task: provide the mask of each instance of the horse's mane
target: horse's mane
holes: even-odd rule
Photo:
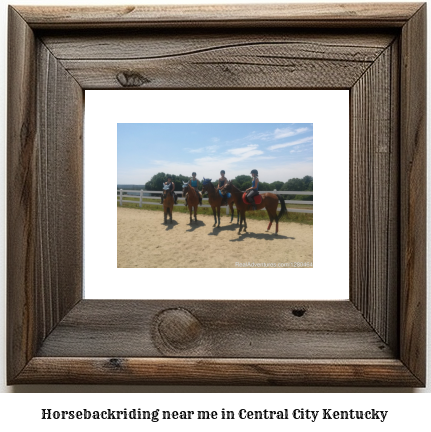
[[[229,185],[230,184],[232,188],[232,192],[239,194],[243,194],[244,192],[239,190],[232,182],[232,181],[233,180],[229,181]]]
[[[192,195],[198,196],[197,192],[196,191],[193,186],[192,187],[189,183],[187,186],[188,186],[188,193],[190,194],[191,191],[192,193]]]

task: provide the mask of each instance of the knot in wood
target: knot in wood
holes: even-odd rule
[[[203,331],[201,323],[186,309],[179,308],[175,309],[168,309],[161,312],[157,318],[157,330],[163,342],[171,348],[178,350],[190,349],[198,344],[201,338]]]
[[[138,72],[126,71],[127,72],[122,72],[118,73],[116,77],[118,82],[124,87],[139,87],[146,83],[150,83],[150,80],[146,78],[139,73]]]
[[[292,312],[293,315],[297,317],[301,317],[305,314],[306,310],[304,309],[293,309]]]

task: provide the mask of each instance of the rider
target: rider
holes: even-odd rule
[[[169,174],[167,177],[167,181],[164,183],[162,184],[170,186],[169,192],[171,193],[174,199],[174,203],[177,204],[177,196],[174,191],[175,191],[175,184],[172,180],[172,178]],[[161,199],[161,204],[163,204],[164,196],[164,195],[162,192]]]
[[[188,184],[192,186],[195,190],[198,195],[199,199],[199,204],[202,205],[202,195],[198,188],[200,182],[199,181],[196,177],[196,172],[193,172],[192,175],[192,179],[191,177],[188,183]],[[186,207],[187,205],[187,198],[186,196],[185,205]]]
[[[259,182],[258,175],[258,171],[254,168],[251,172],[252,178],[253,176],[252,187],[247,189],[246,188],[247,198],[247,199],[250,203],[252,205],[252,209],[256,211],[256,206],[253,197],[259,194],[258,189]]]
[[[218,182],[218,188],[219,194],[221,194],[223,199],[221,204],[224,206],[225,206],[229,205],[227,203],[228,198],[226,193],[221,192],[222,187],[227,183],[227,179],[225,176],[225,171],[223,170],[221,170],[220,174],[221,176]]]

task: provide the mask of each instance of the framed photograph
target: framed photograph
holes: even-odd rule
[[[7,324],[7,378],[9,384],[38,383],[258,385],[383,386],[425,387],[426,380],[426,181],[426,3],[305,4],[144,7],[9,7],[8,85]],[[84,297],[84,101],[88,90],[138,90],[143,94],[200,90],[229,93],[240,90],[258,92],[266,90],[349,90],[349,201],[348,300],[185,298],[149,297],[141,300],[90,299]],[[318,283],[324,288],[331,285],[337,265],[327,268]],[[247,291],[254,275],[244,269],[232,269],[241,273]],[[148,278],[148,291],[165,281],[153,277]],[[269,269],[258,269],[262,277],[272,278]],[[196,269],[184,269],[183,277]],[[95,277],[91,283],[105,285]],[[313,256],[313,272],[318,264]]]
[[[85,93],[84,209],[85,265],[84,291],[86,299],[118,299],[281,300],[347,300],[349,294],[349,90],[167,90],[127,91],[93,90]],[[275,235],[277,221],[271,222],[265,207],[255,212],[247,212],[247,230],[240,233],[237,206],[233,203],[227,216],[225,207],[221,205],[219,221],[214,217],[210,204],[222,205],[222,198],[214,198],[222,167],[227,177],[243,191],[252,185],[250,170],[258,167],[260,194],[271,193],[278,203],[277,216],[281,213],[281,200],[285,201],[286,211],[279,220],[279,233]],[[189,222],[189,209],[184,207],[181,182],[189,181],[193,171],[201,184],[212,179],[212,196],[203,194],[203,206],[198,206],[198,223]],[[159,194],[168,173],[172,173],[178,199],[173,209],[172,224],[165,220]],[[319,281],[335,263],[339,270],[331,277],[331,285],[323,289]],[[328,191],[336,187],[336,217],[328,208]],[[246,286],[239,280],[246,269],[253,269],[253,286]],[[147,280],[162,278],[170,283],[157,284],[157,289],[150,289]],[[119,195],[116,209],[111,192],[116,186]],[[187,276],[186,268],[201,269],[192,273],[192,278]],[[269,284],[267,269],[273,270]],[[305,191],[292,193],[290,189]]]

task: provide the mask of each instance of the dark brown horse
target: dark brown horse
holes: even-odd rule
[[[193,187],[187,183],[183,183],[183,197],[187,197],[187,204],[189,209],[190,215],[190,225],[192,222],[192,211],[194,208],[194,216],[195,222],[198,222],[197,217],[197,209],[199,202],[199,196]]]
[[[211,179],[205,179],[204,177],[202,184],[202,192],[208,193],[209,203],[213,211],[214,219],[214,223],[213,227],[220,227],[220,208],[223,204],[223,198],[218,192],[214,186],[211,182]],[[227,201],[229,207],[231,212],[231,222],[233,221],[234,213],[234,206],[233,208],[234,200],[232,195]],[[216,209],[217,211],[217,218],[216,219]],[[218,225],[217,223],[217,219],[218,218]],[[239,212],[238,217],[239,219]]]
[[[264,208],[267,210],[270,220],[267,230],[268,233],[274,220],[276,221],[276,234],[278,234],[278,223],[280,218],[285,214],[287,214],[287,210],[285,204],[284,199],[281,195],[277,195],[272,193],[261,194],[262,200],[261,204],[256,204],[256,210]],[[244,220],[244,230],[246,233],[247,226],[245,212],[251,209],[251,204],[244,204],[243,197],[244,192],[241,191],[232,184],[232,181],[228,181],[223,188],[224,190],[231,193],[235,201],[237,209],[240,214],[240,227],[238,233],[239,235],[242,230],[242,225]],[[281,209],[278,215],[277,214],[278,201],[281,205]]]
[[[168,186],[164,186],[163,191],[164,196],[163,200],[164,216],[164,222],[166,225],[167,221],[167,215],[169,214],[170,218],[170,222],[172,225],[172,215],[174,203],[174,198]]]

